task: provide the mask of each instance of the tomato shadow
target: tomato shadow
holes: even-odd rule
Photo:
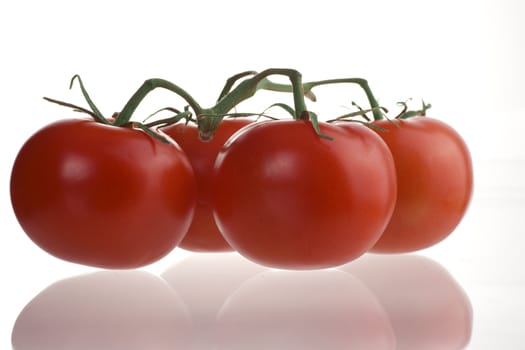
[[[440,349],[444,350],[463,349],[468,344],[472,330],[472,308],[467,295],[446,269],[431,259],[412,254],[404,255],[379,255],[369,254],[336,269],[305,271],[291,271],[271,269],[255,264],[235,253],[195,254],[171,266],[158,277],[143,271],[102,271],[57,281],[37,295],[20,313],[12,333],[12,342],[14,350],[51,349],[169,349],[174,350],[219,349],[273,349],[300,350],[317,349],[392,349],[411,350]]]

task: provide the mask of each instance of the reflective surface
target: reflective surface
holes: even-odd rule
[[[81,275],[56,282],[34,297],[20,313],[12,330],[12,343],[15,350],[102,349],[319,349],[436,349],[447,350],[466,348],[472,332],[472,308],[467,294],[453,277],[436,261],[417,255],[381,256],[369,255],[337,269],[298,272],[268,269],[254,264],[234,253],[193,255],[171,266],[159,277],[144,271],[105,271]]]

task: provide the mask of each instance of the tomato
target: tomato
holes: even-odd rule
[[[378,252],[395,253],[413,251],[429,247],[446,238],[456,227],[466,212],[472,194],[473,180],[472,162],[467,146],[458,133],[443,121],[421,116],[393,121],[397,126],[386,120],[376,121],[374,124],[388,130],[388,132],[377,131],[378,135],[386,142],[394,158],[398,187],[397,203],[391,220],[384,233],[372,250]]]
[[[163,129],[163,131],[175,140],[181,147],[187,155],[194,171],[198,186],[197,204],[194,217],[188,232],[179,245],[182,248],[193,251],[231,251],[232,249],[224,239],[217,227],[214,220],[210,204],[212,175],[214,163],[219,152],[224,144],[230,136],[243,127],[253,122],[247,119],[223,119],[219,125],[212,140],[204,142],[199,139],[197,127],[191,125],[179,124],[174,124]]]
[[[394,164],[391,155],[383,141],[373,132],[361,125],[344,128],[320,122],[321,133],[334,139],[328,140],[316,134],[310,121],[296,120],[281,120],[257,123],[246,127],[229,139],[217,157],[212,203],[214,216],[220,230],[229,244],[242,255],[260,264],[280,268],[299,269],[322,268],[341,264],[358,257],[374,245],[388,222],[395,204],[396,188]]]
[[[191,165],[182,150],[175,144],[165,144],[140,130],[106,125],[89,120],[72,119],[55,122],[38,131],[24,144],[16,158],[11,175],[11,198],[14,211],[22,228],[37,245],[54,256],[72,262],[107,268],[132,268],[152,263],[167,254],[181,241],[190,224],[196,200],[196,185]]]

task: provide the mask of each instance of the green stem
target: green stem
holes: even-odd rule
[[[215,106],[209,109],[209,113],[205,113],[202,109],[200,114],[196,111],[200,137],[204,140],[210,140],[224,115],[230,111],[236,106],[247,99],[253,96],[258,90],[263,88],[268,85],[267,77],[271,75],[282,75],[286,76],[290,79],[291,85],[290,89],[293,95],[295,110],[295,119],[303,118],[307,110],[304,98],[304,93],[301,74],[297,71],[293,69],[286,69],[275,68],[268,69],[257,74],[251,78],[241,81],[235,88],[220,99]],[[212,117],[206,116],[205,114],[211,115]]]
[[[300,116],[306,109],[306,105],[304,99],[304,92],[302,84],[302,76],[298,71],[291,69],[283,69],[275,68],[273,69],[268,69],[260,73],[249,79],[242,81],[239,85],[216,104],[212,109],[217,114],[222,114],[226,113],[243,101],[251,97],[260,89],[265,85],[264,79],[271,75],[286,75],[290,80],[292,85],[291,89],[293,93],[294,103],[296,111],[296,115]]]
[[[160,87],[171,91],[183,98],[190,106],[194,111],[197,116],[201,114],[205,111],[190,94],[178,86],[166,80],[154,78],[145,81],[143,84],[130,99],[121,111],[114,123],[114,125],[119,126],[128,123],[131,119],[131,117],[140,103],[145,97],[149,93],[153,90]]]
[[[180,112],[176,114],[177,115],[171,117],[158,120],[145,124],[143,125],[147,127],[147,128],[151,128],[159,126],[166,126],[174,124],[183,119],[189,120],[187,119],[191,118],[191,112],[187,111],[183,111],[185,112]]]
[[[349,83],[354,83],[359,85],[364,91],[366,95],[373,113],[374,120],[379,120],[383,119],[383,115],[380,107],[369,86],[367,80],[360,78],[343,78],[341,79],[334,79],[318,81],[304,83],[304,89],[305,93],[309,93],[311,89],[317,86],[324,85],[332,84]]]
[[[292,88],[290,85],[277,83],[271,81],[265,78],[259,82],[258,88],[261,89],[278,92],[292,92]],[[228,94],[235,83],[240,79],[250,75],[257,75],[257,71],[246,71],[237,74],[229,78],[226,83],[217,101],[218,102]],[[305,92],[305,96],[312,101],[316,101],[316,97],[311,91]]]
[[[237,74],[231,77],[226,81],[225,85],[222,90],[217,101],[218,102],[219,101],[231,91],[231,89],[236,82],[240,79],[250,75],[255,75],[258,73],[254,71],[246,71]]]
[[[267,79],[263,79],[259,84],[259,89],[261,89],[278,92],[293,92],[293,87],[287,84],[282,84],[273,82]],[[315,102],[316,100],[316,96],[310,91],[304,91],[304,96],[308,98],[310,100]]]

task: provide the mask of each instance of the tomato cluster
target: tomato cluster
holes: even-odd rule
[[[378,105],[366,81],[358,78],[338,79],[303,83],[300,72],[290,69],[269,69],[260,73],[246,72],[230,77],[213,108],[202,108],[184,89],[164,79],[149,79],[141,86],[120,112],[106,119],[88,96],[80,78],[76,76],[90,109],[48,99],[88,114],[89,118],[58,121],[39,130],[22,147],[12,168],[11,195],[13,208],[22,228],[35,243],[54,256],[73,262],[107,268],[132,268],[149,264],[163,257],[177,246],[194,251],[236,251],[259,264],[285,269],[315,269],[341,265],[369,252],[397,253],[418,250],[434,245],[449,235],[461,220],[467,208],[472,192],[472,166],[467,146],[457,132],[445,123],[425,116],[426,104],[421,111],[404,111],[394,119],[387,119],[385,110]],[[364,89],[371,106],[324,123],[306,108],[305,97],[315,100],[312,90],[316,86],[336,83],[357,83]],[[259,120],[263,113],[230,113],[239,104],[260,89],[293,93],[294,107],[276,103],[294,116],[289,120]],[[172,91],[189,104],[183,111],[167,108],[176,116],[147,123],[130,120],[134,111],[148,93],[159,87]],[[267,78],[271,75],[284,75],[290,79],[291,85],[277,84]],[[374,114],[374,121],[367,118],[367,113]]]

